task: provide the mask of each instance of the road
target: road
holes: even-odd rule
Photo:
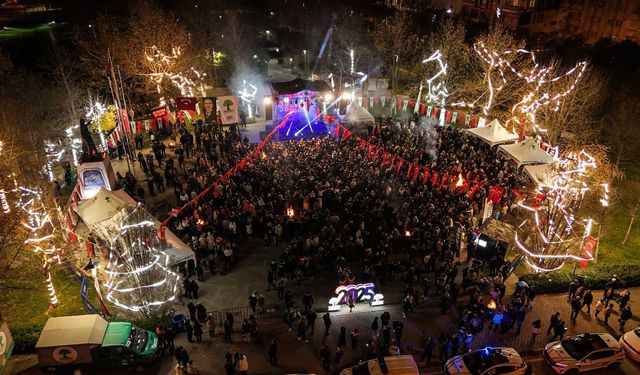
[[[640,374],[640,364],[634,362],[628,358],[626,358],[622,366],[616,370],[612,371],[613,370],[602,369],[586,372],[583,374],[596,375],[633,375]],[[533,375],[557,375],[544,360],[541,355],[525,357],[525,361],[531,365],[533,370]]]

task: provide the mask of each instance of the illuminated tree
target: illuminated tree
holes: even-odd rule
[[[104,271],[107,279],[104,285],[106,289],[106,298],[117,307],[126,311],[147,316],[162,312],[168,308],[177,295],[180,277],[168,268],[169,256],[159,250],[159,242],[154,230],[155,224],[151,215],[138,204],[120,224],[120,233],[110,241],[110,250],[109,261]]]
[[[586,243],[592,241],[591,234],[593,219],[582,217],[580,210],[585,197],[590,188],[587,182],[588,175],[596,166],[595,158],[582,151],[578,153],[569,153],[566,158],[560,159],[556,174],[549,183],[540,184],[533,195],[520,202],[520,206],[528,210],[527,217],[516,229],[515,240],[517,245],[524,254],[527,262],[536,272],[548,272],[560,269],[569,261],[584,262],[593,260],[593,254],[585,252],[583,248]],[[604,206],[608,205],[608,198],[606,194],[601,201]]]

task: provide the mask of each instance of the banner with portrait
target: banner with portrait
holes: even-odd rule
[[[228,125],[236,123],[239,123],[238,102],[238,98],[235,96],[223,96],[218,98],[218,107],[221,114],[222,125]]]
[[[201,109],[200,118],[206,123],[215,124],[217,116],[217,97],[203,97],[201,100],[201,105],[202,105]]]

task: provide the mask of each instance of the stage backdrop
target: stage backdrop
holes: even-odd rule
[[[218,107],[221,113],[222,125],[229,125],[235,123],[239,123],[238,104],[238,98],[235,96],[223,96],[218,98]]]

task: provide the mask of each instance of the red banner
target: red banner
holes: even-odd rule
[[[182,110],[191,111],[196,111],[196,105],[197,101],[195,97],[177,97],[176,100],[176,106],[178,111],[184,111]]]

